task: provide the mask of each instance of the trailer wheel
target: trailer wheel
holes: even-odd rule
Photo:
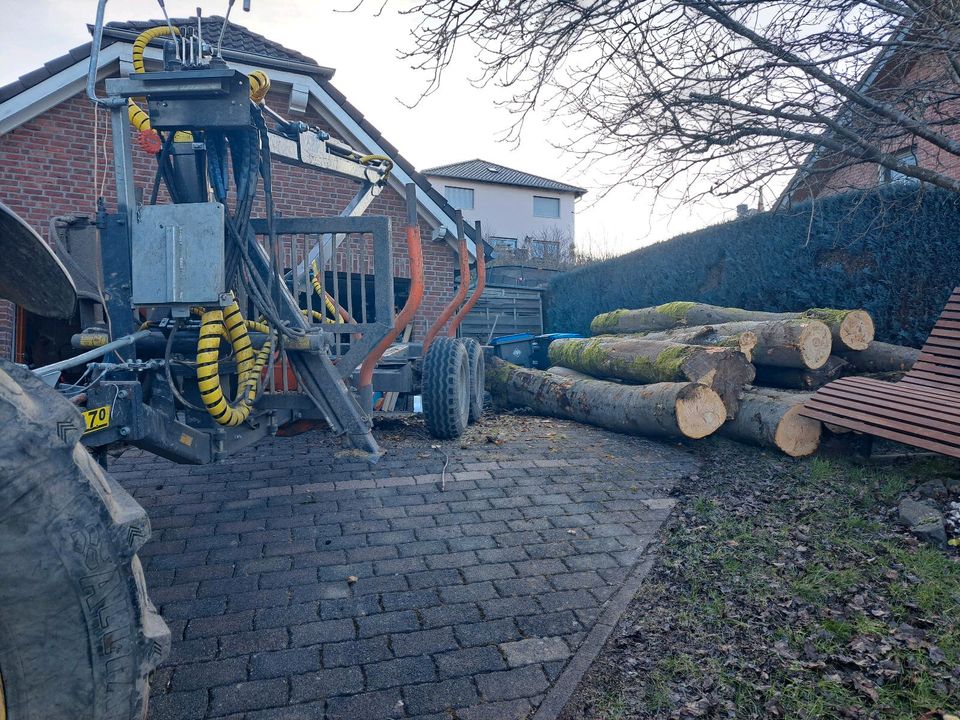
[[[468,423],[470,407],[470,375],[467,352],[460,340],[441,336],[432,342],[424,359],[422,385],[423,407],[426,424],[431,435],[439,439],[448,439],[460,437]]]
[[[482,416],[484,404],[485,378],[485,365],[483,351],[479,342],[472,338],[462,338],[461,340],[467,352],[470,375],[470,395],[469,422],[474,423]]]
[[[24,369],[0,360],[0,512],[0,699],[0,717],[16,720],[125,720],[145,717],[150,674],[169,649],[170,632],[147,597],[142,569],[136,553],[151,533],[144,508],[107,475],[79,443],[85,422],[74,406]]]

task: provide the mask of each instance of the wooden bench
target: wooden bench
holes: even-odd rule
[[[830,383],[819,389],[805,404],[801,414],[829,424],[955,457],[960,457],[960,288],[955,288],[924,346],[916,362],[900,381],[893,383],[865,377],[848,377]]]

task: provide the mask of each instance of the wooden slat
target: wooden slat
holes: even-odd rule
[[[934,327],[931,332],[931,338],[935,337],[947,339],[955,339],[960,340],[960,331],[945,329]]]
[[[929,391],[941,394],[951,394],[960,391],[960,387],[954,387],[951,389],[946,388],[941,380],[929,380],[924,378],[912,377],[905,377],[897,384],[902,386],[921,387]]]
[[[944,338],[931,336],[921,351],[937,355],[943,355],[956,357],[960,355],[960,340],[951,338]]]
[[[927,401],[907,396],[892,396],[870,395],[868,390],[863,390],[859,392],[842,388],[830,388],[826,386],[816,393],[816,398],[836,404],[843,404],[850,406],[865,404],[895,410],[900,410],[923,417],[928,416],[954,423],[958,426],[958,434],[960,434],[960,406],[952,404],[949,398],[941,398],[936,401],[940,405],[932,405]]]
[[[939,315],[940,319],[960,320],[960,312],[956,312],[952,310],[948,307]]]
[[[915,368],[910,373],[910,378],[922,378],[927,380],[938,381],[943,384],[960,387],[960,378],[956,378],[947,373],[932,371],[926,368]]]
[[[886,382],[872,378],[862,377],[840,379],[831,385],[871,385],[874,392],[881,393],[907,394],[925,399],[931,402],[938,402],[945,396],[951,400],[957,396],[957,391],[946,388],[941,384],[931,387],[922,387],[906,384],[904,380],[897,383]]]
[[[949,320],[938,320],[935,326],[939,328],[956,329],[960,329],[960,322]]]
[[[805,409],[800,412],[804,416],[859,432],[876,436],[954,457],[960,457],[960,449],[951,445],[940,443],[920,437],[875,426],[830,413]]]
[[[953,367],[960,367],[960,349],[953,349],[936,347],[932,348],[928,344],[918,357],[918,361],[928,362]]]
[[[862,412],[848,408],[839,408],[828,405],[821,405],[813,398],[804,405],[813,410],[819,410],[857,421],[863,422],[871,425],[906,434],[916,434],[946,444],[955,445],[960,449],[960,436],[955,433],[941,431],[925,426],[921,427],[911,422],[903,422],[898,419],[875,415],[866,412]]]
[[[851,417],[857,417],[861,419],[876,418],[878,423],[887,422],[904,422],[902,429],[907,427],[942,432],[948,437],[953,437],[960,445],[960,422],[957,418],[935,419],[932,409],[926,415],[918,414],[914,408],[912,412],[903,407],[897,408],[895,404],[885,403],[885,408],[874,402],[869,404],[817,393],[807,404],[812,407],[839,413]]]

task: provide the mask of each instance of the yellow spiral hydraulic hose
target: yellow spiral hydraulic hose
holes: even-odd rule
[[[317,262],[313,260],[312,267],[313,272],[311,279],[312,285],[317,295],[322,299],[327,310],[333,319],[324,317],[323,322],[332,323],[340,323],[344,322],[342,315],[338,312],[332,298],[322,287],[318,278],[320,271]]]
[[[156,38],[172,34],[179,35],[179,28],[164,25],[151,28],[141,33],[134,42],[132,53],[132,62],[135,73],[145,73],[144,52],[149,43]],[[271,85],[270,79],[264,72],[257,70],[248,75],[250,87],[250,97],[257,104],[262,103],[270,89]],[[128,115],[130,123],[137,131],[146,132],[151,129],[149,114],[139,106],[134,98],[128,98]],[[174,137],[174,142],[191,142],[193,138],[192,133],[185,131],[177,131]]]
[[[169,35],[180,35],[179,31],[176,27],[158,26],[144,31],[134,41],[132,52],[132,61],[134,72],[139,74],[145,72],[143,55],[146,48],[151,41],[158,37]],[[148,132],[151,128],[149,114],[140,107],[134,98],[128,98],[128,117],[133,128],[140,132]],[[175,133],[174,142],[191,142],[193,138],[191,132],[180,131]]]
[[[269,327],[260,323],[247,323],[243,318],[235,300],[223,310],[206,310],[202,316],[197,356],[197,377],[200,394],[207,411],[217,423],[226,426],[237,426],[248,418],[257,395],[260,374],[271,352],[272,342],[268,339],[255,357],[247,331],[248,324],[252,324],[256,330],[266,330],[269,334]],[[236,398],[232,404],[227,402],[221,386],[219,374],[219,350],[221,339],[227,336],[234,349],[237,368],[238,384]]]

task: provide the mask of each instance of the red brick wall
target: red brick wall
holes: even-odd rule
[[[101,184],[109,211],[115,210],[115,189],[113,176],[108,112],[100,110],[98,129],[94,125],[95,109],[81,93],[0,138],[0,200],[24,218],[47,240],[49,219],[57,215],[78,214],[94,215]],[[275,162],[273,166],[275,207],[284,216],[337,215],[354,194],[357,186],[350,181],[334,178],[302,167]],[[425,297],[414,326],[414,338],[421,338],[453,292],[456,254],[448,244],[431,242],[429,227],[421,220],[425,266]],[[388,186],[364,214],[389,216],[392,222],[394,249],[394,276],[404,278],[410,277],[405,235],[405,205],[401,196]],[[0,357],[13,357],[13,305],[0,300]],[[136,184],[149,196],[156,161],[135,146],[134,155]],[[338,268],[345,271],[346,253],[343,246],[338,256]],[[313,125],[324,125],[313,113],[302,119]],[[270,99],[274,108],[285,108],[283,96]],[[254,210],[253,217],[263,215],[261,202]]]
[[[918,94],[932,84],[939,84],[938,92],[945,96],[951,91],[960,91],[960,86],[944,58],[933,54],[928,54],[916,61],[898,66],[895,62],[889,78],[879,80],[875,91],[881,98],[885,92],[884,85],[890,85],[897,94],[904,88],[917,88]],[[879,166],[875,163],[857,163],[834,171],[811,175],[807,185],[801,185],[792,197],[796,201],[803,201],[811,197],[831,195],[855,189],[865,189],[877,186]],[[882,148],[885,152],[896,154],[902,151],[912,151],[916,157],[918,166],[931,169],[954,178],[960,178],[960,156],[946,152],[927,141],[906,135],[889,140]],[[960,101],[952,100],[926,108],[925,119],[934,129],[960,142],[960,126],[955,121],[960,115]],[[821,170],[830,167],[830,160],[820,163]],[[901,74],[896,71],[905,68]]]

